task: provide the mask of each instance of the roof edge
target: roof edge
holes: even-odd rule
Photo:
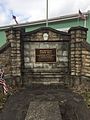
[[[4,30],[12,27],[14,28],[21,27],[27,27],[29,25],[35,25],[42,24],[46,23],[46,21],[44,18],[43,20],[39,20],[25,23],[23,23],[16,25],[12,25],[4,26],[0,27],[0,30]],[[69,14],[71,15],[66,15],[59,17],[49,18],[48,21],[49,23],[54,22],[67,20],[71,19],[75,19],[78,18],[78,14]],[[88,12],[85,12],[82,14],[86,15],[90,14],[90,11],[86,11]]]

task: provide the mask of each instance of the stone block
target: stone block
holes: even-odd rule
[[[29,107],[25,120],[62,120],[60,110],[59,103],[56,101],[41,101],[43,102],[39,101],[33,101],[32,103],[31,101]]]
[[[26,69],[27,68],[34,68],[32,63],[24,63]]]

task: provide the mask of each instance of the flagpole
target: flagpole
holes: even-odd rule
[[[86,20],[86,16],[84,22],[84,27],[88,26],[87,25]]]
[[[79,26],[80,20],[80,9],[78,12],[77,24],[77,26]]]
[[[46,27],[48,27],[48,0],[46,0]]]
[[[77,26],[79,26],[79,16],[77,19]]]
[[[83,21],[83,26],[86,27],[86,21],[87,23],[86,19],[86,15],[84,15],[79,9],[79,15],[80,17]]]

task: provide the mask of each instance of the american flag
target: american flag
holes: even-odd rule
[[[9,90],[8,84],[7,86],[5,79],[4,81],[3,77],[4,75],[4,71],[1,67],[0,70],[0,85],[2,85],[4,94],[7,95],[7,94]]]
[[[18,23],[16,19],[16,16],[12,15],[12,16],[15,21],[17,25]]]
[[[83,19],[84,21],[86,18],[86,17],[79,9],[79,18]]]
[[[0,83],[3,87],[3,91],[6,96],[9,90],[8,85],[7,85],[5,80],[4,79],[0,79]]]

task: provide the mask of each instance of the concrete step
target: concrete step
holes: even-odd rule
[[[27,113],[25,120],[62,120],[60,109],[58,101],[32,101],[34,102],[30,102],[30,103]]]

